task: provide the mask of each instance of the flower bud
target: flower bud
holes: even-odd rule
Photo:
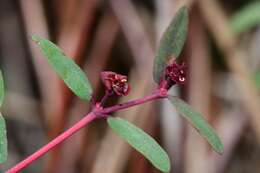
[[[166,80],[170,79],[173,84],[184,84],[184,83],[186,79],[186,65],[184,64],[180,64],[182,65],[177,64],[175,60],[172,64],[166,67],[165,74]]]
[[[106,88],[107,91],[112,95],[123,96],[128,95],[129,91],[130,91],[130,87],[128,83],[127,82],[127,76],[121,75],[113,72],[107,71],[103,72],[101,72],[101,79]]]
[[[164,75],[160,83],[159,87],[162,89],[170,90],[168,89],[172,88],[170,87],[176,84],[184,84],[184,83],[186,80],[186,65],[184,63],[180,65],[175,62],[177,61],[173,61],[172,63],[165,68]]]

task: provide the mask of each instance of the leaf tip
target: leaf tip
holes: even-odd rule
[[[41,37],[40,37],[37,35],[32,35],[31,37],[33,41],[36,41],[34,42],[39,43],[41,41]]]
[[[180,12],[181,11],[184,13],[188,14],[188,10],[187,6],[183,6],[180,8]]]
[[[168,161],[167,166],[166,164],[165,168],[162,168],[160,169],[162,172],[169,173],[171,169],[170,159],[169,158],[167,154]]]
[[[221,155],[223,154],[224,150],[224,146],[220,139],[220,137],[216,134],[215,133],[215,138],[214,142],[210,141],[209,142],[215,152]]]
[[[182,17],[186,20],[184,20],[187,26],[188,22],[189,16],[188,8],[185,6],[184,6],[180,8],[178,12],[180,16],[184,16]]]
[[[215,149],[216,152],[221,155],[224,153],[224,147],[222,143],[220,142],[219,146]]]

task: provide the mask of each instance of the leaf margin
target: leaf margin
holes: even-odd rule
[[[215,152],[216,151],[219,154],[223,154],[224,150],[224,147],[219,137],[212,126],[206,121],[200,113],[195,110],[187,103],[181,99],[175,96],[169,95],[168,98],[169,100],[173,105],[182,117],[186,119],[198,132],[211,146]],[[179,110],[184,108],[183,107],[184,104],[184,107],[188,108],[188,113],[196,114],[195,116],[200,119],[196,119],[198,120],[204,124],[204,127],[207,129],[204,131],[203,132],[201,125],[196,124],[192,118],[194,118],[194,115],[189,115],[185,114],[183,110]],[[191,117],[188,116],[193,116]]]
[[[48,62],[54,70],[58,75],[65,83],[71,90],[73,93],[81,99],[87,101],[91,100],[92,93],[93,91],[90,83],[87,77],[83,71],[72,59],[65,55],[65,54],[61,48],[60,48],[55,44],[47,39],[44,38],[37,35],[32,35],[32,40],[36,42],[39,46],[44,56],[47,60]],[[73,72],[72,71],[71,69],[66,69],[71,71],[70,72],[62,73],[59,68],[58,70],[57,68],[57,64],[52,60],[49,59],[55,57],[49,57],[48,53],[49,54],[54,53],[49,51],[56,51],[60,57],[64,58],[62,63],[70,63],[69,65],[73,66],[74,70]],[[76,80],[72,78],[66,79],[70,73],[74,73],[76,73],[76,75],[74,74],[75,79],[76,77],[81,80],[80,87],[79,85],[77,86],[70,81],[71,79]],[[46,47],[46,44],[50,46],[53,50],[48,49],[48,47]],[[78,90],[85,90],[85,92],[81,91]],[[57,57],[54,58],[57,60]]]
[[[138,127],[130,122],[124,119],[120,118],[115,118],[110,116],[107,118],[107,122],[109,126],[112,130],[114,132],[125,141],[132,147],[140,153],[155,167],[161,171],[166,173],[170,171],[171,166],[169,157],[165,150],[148,134]],[[117,130],[115,127],[115,123],[118,123],[116,124],[117,126],[119,122],[120,123],[128,126],[128,132],[130,127],[131,128],[136,130],[139,132],[139,136],[140,134],[144,135],[142,136],[148,138],[157,148],[161,153],[165,163],[164,163],[165,165],[164,166],[158,165],[161,163],[158,163],[152,159],[148,157],[146,152],[139,149],[142,147],[139,148],[137,147],[123,135],[122,136],[122,131]]]
[[[0,112],[0,135],[3,139],[3,141],[0,141],[0,164],[6,162],[8,157],[8,143],[7,138],[6,123],[4,118]],[[2,133],[1,131],[2,129]]]
[[[1,137],[0,146],[0,164],[6,162],[8,155],[8,143],[7,139],[6,124],[5,120],[0,111],[0,139]],[[2,106],[4,100],[5,94],[5,89],[3,75],[2,71],[0,69],[0,106]]]
[[[3,74],[1,70],[0,71],[0,108],[2,106],[4,99],[5,94],[4,87],[4,83]]]

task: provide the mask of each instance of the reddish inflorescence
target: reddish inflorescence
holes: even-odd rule
[[[165,68],[164,77],[161,83],[161,86],[166,87],[164,88],[169,89],[172,85],[179,84],[184,84],[184,83],[186,80],[186,65],[183,63],[178,65],[176,61],[173,61],[172,63]]]
[[[130,87],[128,83],[127,82],[127,76],[121,75],[113,72],[107,71],[103,72],[101,72],[101,77],[102,81],[106,88],[107,92],[108,92],[112,95],[123,96],[128,95],[129,91],[130,91]]]

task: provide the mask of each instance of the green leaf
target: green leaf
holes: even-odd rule
[[[125,140],[134,148],[145,156],[155,167],[163,172],[169,172],[170,170],[170,162],[169,158],[167,154],[154,139],[147,134],[142,130],[129,122],[125,120],[118,118],[109,117],[108,119],[108,123],[112,130]]]
[[[2,163],[6,161],[7,159],[8,154],[7,147],[7,141],[6,130],[6,126],[5,121],[2,115],[1,114],[0,112],[0,163]]]
[[[0,69],[0,106],[2,106],[4,98],[4,82],[2,72]]]
[[[182,100],[174,96],[169,96],[169,99],[174,106],[176,107],[177,111],[193,125],[198,131],[209,143],[213,148],[214,150],[220,154],[224,153],[223,152],[223,145],[220,140],[218,136],[213,129],[202,116],[201,114],[197,112],[190,106]]]
[[[237,34],[237,35],[243,32],[246,32],[256,26],[260,24],[260,2],[258,1],[251,3],[240,10],[233,15],[230,21],[230,25],[235,34]]]
[[[177,58],[181,52],[186,39],[188,24],[188,11],[186,7],[181,7],[183,8],[180,8],[168,27],[163,35],[158,49],[155,57],[153,69],[153,74],[154,80],[158,83],[159,83],[161,75],[162,75],[165,68],[169,63],[170,60],[173,59]]]
[[[5,121],[3,117],[0,112],[0,163],[2,163],[6,161],[7,159],[8,154],[7,147],[7,141],[6,130],[6,126]],[[0,106],[2,105],[4,98],[4,82],[1,70],[0,73]]]
[[[53,43],[48,40],[45,39],[38,36],[33,36],[32,39],[38,43],[42,51],[47,58],[49,63],[72,91],[79,97],[84,100],[89,100],[91,99],[92,89],[90,84],[87,78],[84,73],[76,63],[70,58],[65,55],[62,50]]]

